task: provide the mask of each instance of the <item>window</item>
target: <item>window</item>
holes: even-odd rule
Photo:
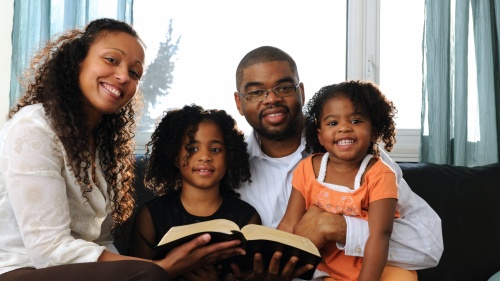
[[[421,43],[422,37],[424,1],[416,1],[403,4],[396,0],[367,0],[345,1],[318,0],[313,3],[301,0],[245,1],[218,0],[206,1],[140,0],[134,2],[134,25],[147,45],[147,63],[151,63],[156,58],[161,45],[168,37],[177,48],[171,55],[171,76],[158,90],[163,95],[146,106],[150,124],[137,134],[138,152],[142,153],[156,118],[161,116],[164,110],[183,106],[194,102],[206,108],[222,108],[232,115],[246,134],[251,130],[246,121],[237,111],[234,102],[235,80],[234,76],[237,64],[244,54],[260,45],[272,45],[287,51],[297,62],[300,78],[305,86],[306,99],[310,98],[320,87],[347,79],[367,79],[378,83],[382,91],[395,103],[398,110],[398,141],[391,155],[397,161],[418,161],[418,154],[420,131],[421,73]],[[89,7],[89,14],[103,16],[113,16],[117,11],[111,7],[103,7],[107,2],[99,1],[99,7]],[[9,80],[1,86],[0,114],[6,115],[8,107]],[[13,0],[1,2],[0,7],[2,21],[12,20]],[[65,0],[52,1],[53,11],[63,11]],[[10,40],[10,28],[0,30],[0,40]],[[142,87],[147,85],[146,72]],[[10,55],[3,54],[2,58],[10,59]],[[0,77],[10,77],[8,72]],[[10,68],[3,64],[2,70]]]
[[[424,1],[419,1],[382,0],[380,12],[380,87],[386,95],[392,99],[398,110],[397,127],[408,129],[421,129],[420,116],[422,89],[422,42],[424,22]]]
[[[412,1],[382,0],[380,6],[380,89],[393,101],[398,111],[396,122],[397,129],[397,142],[391,154],[392,158],[402,161],[418,162],[420,141],[422,89],[422,44],[424,21],[424,9],[425,1]]]
[[[236,89],[235,80],[235,72],[238,63],[247,52],[262,45],[273,45],[287,52],[295,59],[298,66],[300,79],[304,83],[306,98],[311,97],[320,87],[345,79],[346,2],[342,1],[318,0],[313,5],[303,0],[253,1],[170,1],[143,0],[134,2],[134,25],[148,47],[147,60],[151,62],[158,54],[160,42],[166,42],[166,37],[170,38],[172,46],[178,41],[176,53],[170,60],[173,64],[171,85],[160,90],[164,94],[158,99],[157,104],[145,105],[149,111],[144,114],[146,119],[148,114],[154,119],[162,115],[163,110],[179,107],[191,103],[196,103],[206,108],[221,108],[230,113],[244,132],[249,133],[251,129],[244,118],[240,116],[236,108],[233,95]],[[149,80],[145,76],[143,90],[148,96]],[[159,92],[156,86],[153,91]]]

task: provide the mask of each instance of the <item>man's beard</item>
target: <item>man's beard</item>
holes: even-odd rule
[[[293,136],[299,132],[301,135],[303,128],[304,123],[303,118],[299,118],[296,122],[292,122],[288,123],[285,127],[281,128],[265,128],[263,124],[262,119],[259,120],[259,127],[254,129],[258,134],[263,137],[271,140],[280,141],[289,138]]]

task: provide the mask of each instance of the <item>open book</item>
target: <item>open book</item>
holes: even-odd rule
[[[231,260],[239,265],[240,269],[244,271],[253,269],[253,255],[258,252],[262,254],[265,267],[267,267],[271,258],[275,251],[281,251],[283,255],[281,259],[281,269],[292,256],[297,256],[299,259],[296,269],[306,264],[312,264],[315,268],[321,260],[320,253],[313,243],[308,239],[294,234],[268,227],[259,225],[251,224],[245,226],[240,230],[237,224],[229,220],[223,219],[216,219],[208,221],[181,226],[173,227],[166,233],[159,243],[153,250],[153,259],[161,259],[172,249],[193,239],[204,233],[209,233],[212,237],[210,243],[214,243],[238,239],[242,241],[240,246],[246,251],[246,255],[237,257]],[[311,279],[314,272],[314,268],[299,277],[305,279]]]

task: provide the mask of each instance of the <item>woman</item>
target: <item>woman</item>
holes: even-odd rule
[[[0,227],[2,231],[0,238],[0,280],[166,280],[168,274],[171,278],[199,267],[243,252],[234,241],[200,247],[210,240],[209,235],[202,236],[177,248],[162,260],[152,261],[119,255],[112,243],[112,232],[131,215],[134,205],[132,194],[133,168],[133,136],[135,108],[138,102],[137,89],[144,70],[144,44],[132,27],[125,23],[109,19],[99,19],[92,22],[83,30],[72,30],[47,43],[33,59],[26,77],[25,92],[15,107],[10,110],[8,121],[0,132]]]

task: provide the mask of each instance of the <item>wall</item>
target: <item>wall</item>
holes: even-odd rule
[[[5,117],[8,111],[9,105],[10,74],[12,48],[11,37],[13,22],[14,0],[0,0],[0,42],[1,46],[0,57],[0,127],[5,121]]]

